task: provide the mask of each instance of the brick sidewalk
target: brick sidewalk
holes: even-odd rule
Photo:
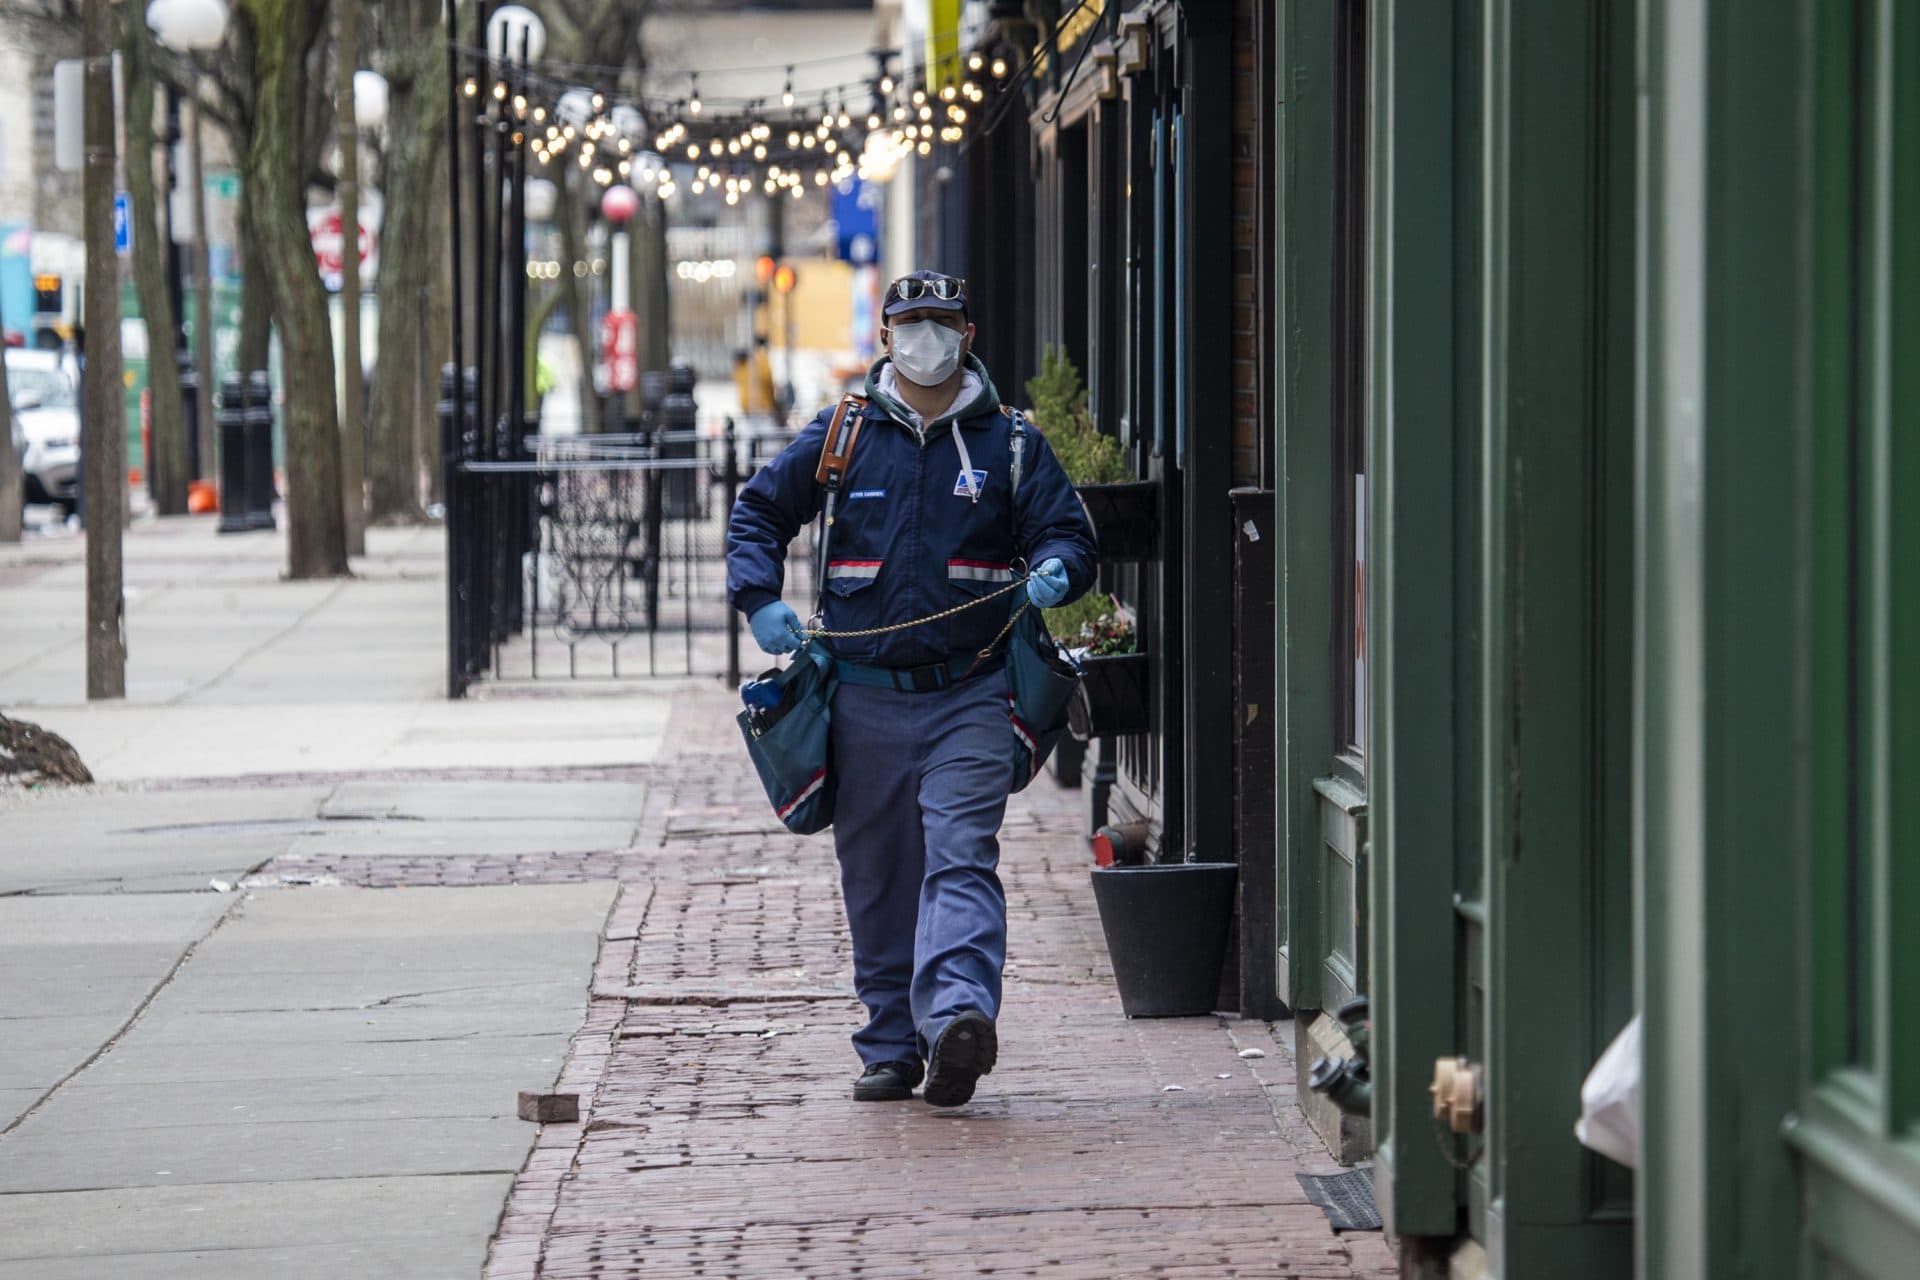
[[[1042,782],[1014,801],[1002,841],[1011,937],[999,1065],[968,1106],[943,1113],[918,1102],[855,1105],[847,1092],[858,1065],[846,1037],[859,1023],[830,838],[790,838],[768,814],[731,724],[731,697],[701,690],[680,696],[669,763],[657,768],[638,847],[595,862],[623,882],[599,960],[587,1024],[576,1038],[559,1088],[580,1092],[584,1124],[547,1125],[515,1186],[485,1271],[489,1278],[657,1276],[808,1277],[976,1275],[1373,1277],[1396,1274],[1380,1235],[1334,1236],[1293,1175],[1334,1168],[1291,1106],[1291,1066],[1265,1024],[1205,1018],[1129,1022],[1120,1014],[1091,893],[1074,794]],[[1246,1045],[1270,1056],[1243,1061]]]

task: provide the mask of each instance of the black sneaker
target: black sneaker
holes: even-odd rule
[[[893,1101],[909,1099],[924,1075],[919,1062],[901,1061],[891,1061],[869,1064],[853,1085],[853,1097],[859,1101]]]
[[[930,1055],[924,1100],[934,1106],[951,1107],[965,1104],[973,1096],[978,1078],[991,1072],[997,1059],[997,1034],[993,1021],[980,1011],[968,1010],[954,1016],[935,1042]]]

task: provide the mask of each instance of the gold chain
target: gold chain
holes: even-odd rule
[[[1025,579],[1017,579],[990,594],[928,616],[905,622],[865,629],[839,631],[809,626],[803,630],[809,638],[861,638],[899,631],[942,620],[1001,597],[1023,586]],[[1001,636],[1006,635],[1006,629],[1002,629]],[[1008,630],[1013,625],[1010,620]]]

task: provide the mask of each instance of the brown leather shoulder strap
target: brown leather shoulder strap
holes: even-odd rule
[[[868,402],[865,398],[849,393],[842,397],[829,424],[816,470],[816,482],[837,491],[845,478],[864,417],[864,413],[852,412],[857,408],[863,410]]]

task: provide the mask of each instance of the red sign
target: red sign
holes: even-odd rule
[[[327,209],[310,216],[310,237],[319,273],[328,291],[338,291],[342,284],[344,246],[343,219],[338,209]],[[373,249],[373,232],[363,220],[358,227],[358,260],[363,280],[366,274],[366,265]]]
[[[637,316],[631,310],[614,310],[606,315],[604,323],[602,357],[606,372],[607,390],[621,392],[632,390],[637,384]]]

